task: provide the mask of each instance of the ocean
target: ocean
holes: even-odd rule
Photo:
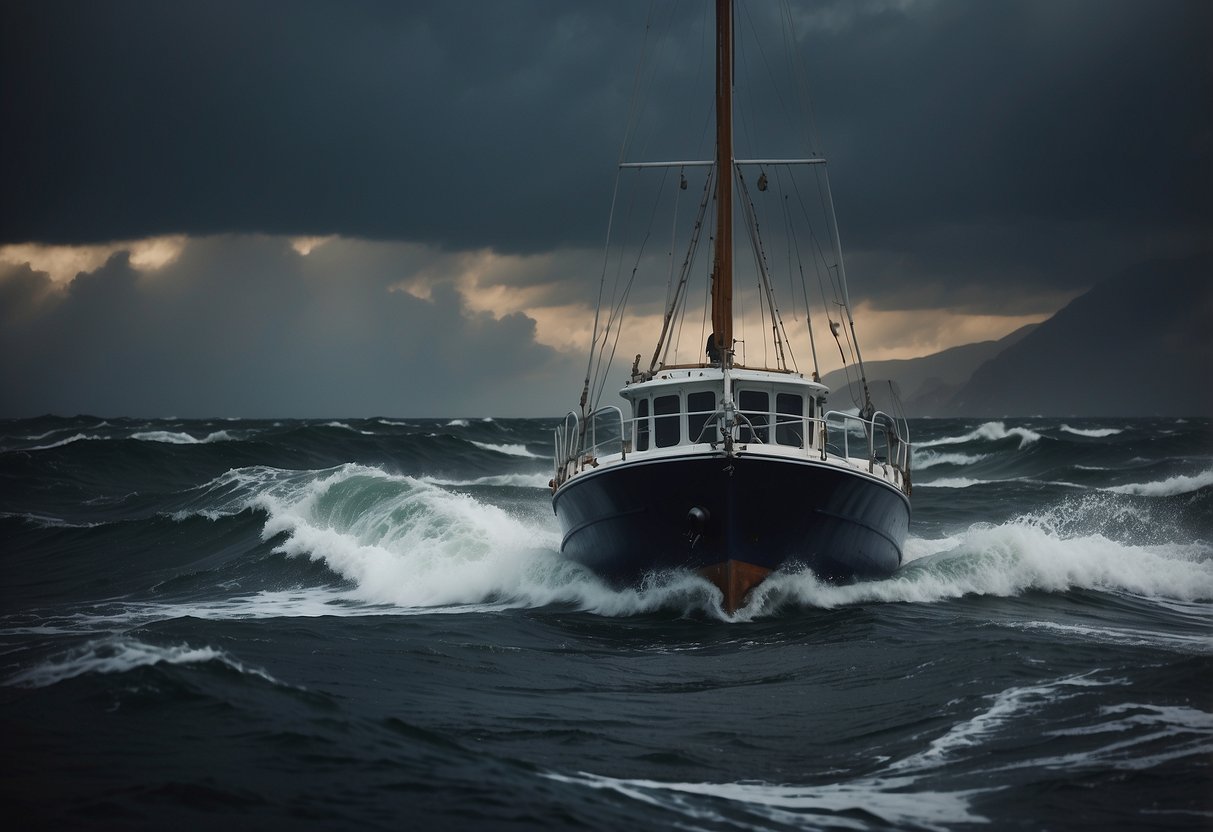
[[[1192,419],[911,420],[915,452],[913,515],[904,566],[887,580],[832,587],[803,572],[773,576],[734,617],[722,614],[716,589],[691,574],[655,574],[644,587],[615,591],[562,558],[548,491],[553,419],[160,420],[44,417],[0,422],[0,485],[2,797],[11,829],[668,829],[691,830],[884,829],[1213,829],[1213,421]]]

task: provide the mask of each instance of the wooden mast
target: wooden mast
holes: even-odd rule
[[[717,216],[712,288],[712,321],[716,349],[725,365],[729,364],[733,346],[732,288],[733,278],[733,158],[732,91],[733,47],[732,0],[716,0],[716,106],[717,140],[716,145],[717,191],[716,208]]]

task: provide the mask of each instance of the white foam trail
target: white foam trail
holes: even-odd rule
[[[1064,424],[1059,429],[1064,432],[1079,436],[1091,438],[1103,438],[1116,435],[1123,433],[1122,429],[1109,428],[1089,429],[1085,429],[1073,428]]]
[[[1133,483],[1117,486],[1109,487],[1103,490],[1115,493],[1149,497],[1168,497],[1191,492],[1213,485],[1213,468],[1195,475],[1178,475],[1165,480],[1146,483]]]
[[[1087,673],[1034,685],[1014,687],[985,698],[993,700],[989,708],[954,726],[943,735],[932,741],[926,750],[893,763],[888,767],[892,771],[916,771],[938,767],[947,763],[957,750],[974,747],[1016,718],[1045,706],[1073,697],[1079,692],[1066,689],[1106,686],[1114,682],[1092,680]]]
[[[914,452],[913,465],[914,470],[921,470],[940,465],[949,465],[962,466],[974,464],[988,458],[989,454],[940,453],[916,448]]]
[[[1006,428],[1004,422],[989,422],[981,425],[969,433],[960,436],[943,438],[914,443],[917,448],[926,448],[944,445],[961,444],[977,440],[996,441],[1001,440],[1014,436],[1020,439],[1020,449],[1025,447],[1041,439],[1041,434],[1023,427]]]
[[[1197,635],[1152,631],[1134,628],[1100,627],[1045,621],[1030,621],[1026,622],[1009,622],[1002,625],[1015,629],[1047,631],[1059,637],[1083,644],[1088,644],[1093,642],[1126,646],[1161,648],[1191,653],[1204,654],[1213,653],[1213,635]]]
[[[516,456],[537,459],[547,458],[535,454],[529,451],[524,444],[492,444],[473,441],[470,443],[482,449],[512,456]]]
[[[970,803],[978,791],[939,792],[913,787],[912,777],[876,777],[820,786],[790,786],[753,782],[667,782],[644,779],[620,779],[583,772],[572,775],[549,772],[542,775],[555,781],[597,790],[611,791],[638,802],[683,815],[691,824],[688,828],[703,828],[703,824],[766,828],[738,822],[735,815],[741,810],[763,821],[793,828],[818,826],[862,830],[873,827],[868,817],[875,816],[891,828],[948,829],[957,824],[985,823],[989,820],[970,811]]]
[[[8,512],[0,512],[0,517],[19,519],[36,526],[43,528],[94,528],[105,524],[99,522],[72,522],[53,516],[34,513]]]
[[[6,680],[6,684],[25,687],[45,687],[89,673],[113,674],[162,663],[176,665],[217,661],[239,672],[256,676],[275,684],[282,684],[263,670],[246,666],[227,655],[224,651],[209,647],[194,648],[187,645],[159,646],[123,638],[108,638],[88,642],[61,655],[18,673]]]
[[[1100,717],[1109,719],[1071,729],[1058,729],[1047,733],[1053,736],[1093,736],[1110,734],[1124,738],[1093,749],[1087,749],[1069,754],[1037,758],[1005,766],[1004,770],[1020,768],[1074,770],[1099,770],[1142,771],[1179,759],[1192,758],[1196,761],[1206,760],[1213,751],[1213,714],[1185,705],[1167,706],[1139,703],[1124,703],[1100,708]]]

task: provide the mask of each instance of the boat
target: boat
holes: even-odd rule
[[[672,162],[620,161],[619,171],[680,170],[678,189],[686,191],[688,170],[701,172],[705,183],[679,280],[668,277],[668,304],[652,360],[645,367],[638,353],[620,391],[621,404],[599,404],[619,338],[618,300],[604,301],[601,288],[589,361],[579,404],[555,429],[552,505],[562,531],[561,553],[616,586],[639,585],[668,570],[693,570],[719,588],[721,608],[731,615],[744,606],[752,590],[775,571],[811,569],[822,581],[841,582],[885,577],[900,567],[911,510],[911,446],[906,419],[875,407],[858,345],[824,158],[738,159],[734,149],[734,13],[732,0],[715,0],[715,158]],[[790,346],[754,221],[748,172],[758,168],[757,191],[767,191],[770,173],[811,168],[824,189],[832,253],[822,252],[837,295],[837,321],[827,306],[829,329],[845,360],[849,349],[858,378],[856,408],[829,409],[830,390],[821,382],[807,298],[804,312],[815,366],[807,375],[788,359]],[[761,311],[767,317],[774,349],[748,362],[745,343],[734,334],[735,212],[738,202],[755,248]],[[694,255],[705,227],[714,227],[710,265],[710,335],[697,343],[695,361],[669,360],[676,320],[686,305]]]

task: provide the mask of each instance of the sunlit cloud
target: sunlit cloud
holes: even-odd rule
[[[95,271],[117,252],[128,252],[131,265],[139,271],[150,272],[160,269],[176,260],[180,255],[187,241],[186,235],[170,235],[139,240],[87,245],[55,245],[36,243],[13,244],[0,246],[0,263],[11,265],[29,264],[32,270],[44,272],[57,284],[65,285],[79,273]]]
[[[325,236],[305,236],[292,238],[290,242],[292,248],[298,253],[303,256],[307,256],[315,249],[336,239],[337,235],[327,235]]]

